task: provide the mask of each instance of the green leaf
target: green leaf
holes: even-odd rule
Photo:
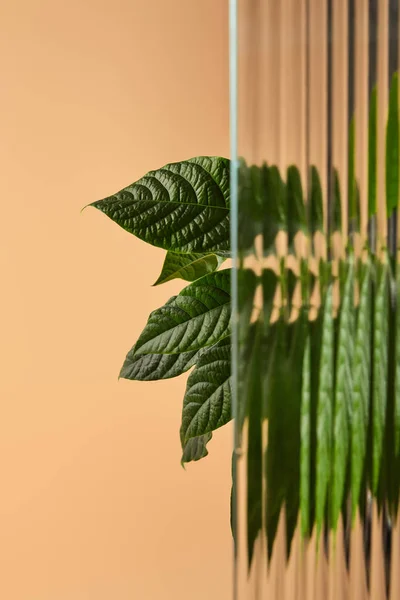
[[[371,384],[371,331],[372,311],[371,276],[371,266],[369,262],[364,265],[361,283],[360,298],[355,339],[353,377],[352,417],[351,426],[351,481],[352,515],[354,520],[358,506],[365,467],[365,463],[367,451],[367,439],[369,423],[370,390]]]
[[[231,310],[230,295],[230,270],[223,270],[206,276],[184,288],[178,296],[174,296],[162,307],[151,313],[146,326],[139,338],[133,350],[133,356],[140,354],[177,354],[199,350],[207,346],[211,346],[224,337],[228,335]]]
[[[342,212],[341,199],[340,182],[338,173],[336,169],[334,169],[333,176],[333,213],[332,232],[342,232]]]
[[[241,254],[246,254],[249,250],[254,249],[254,243],[257,235],[261,233],[262,225],[262,194],[265,194],[265,187],[262,169],[256,166],[248,167],[243,159],[239,161],[238,180],[238,193],[239,197],[238,214],[238,248]]]
[[[261,280],[263,301],[263,309],[264,329],[264,333],[266,333],[269,327],[271,314],[273,309],[273,303],[279,279],[275,272],[271,269],[263,269],[261,276]]]
[[[286,492],[287,474],[283,457],[282,443],[288,434],[285,430],[284,417],[285,413],[282,409],[282,398],[287,399],[289,381],[287,367],[286,323],[280,319],[270,327],[270,360],[267,375],[264,395],[268,417],[268,444],[266,454],[266,524],[268,555],[271,558],[277,531],[280,515],[285,500]]]
[[[178,252],[195,253],[216,253],[223,256],[230,255],[229,214],[230,182],[230,160],[218,157],[197,157],[184,161],[165,165],[163,168],[150,172],[139,180],[113,195],[90,205],[99,209],[120,226],[144,241],[158,247]]]
[[[146,381],[152,381],[172,378],[181,375],[192,367],[196,362],[202,350],[196,350],[179,354],[136,354],[136,346],[134,346],[127,355],[120,373],[120,378],[129,380]]]
[[[292,540],[297,526],[300,503],[300,461],[301,435],[300,428],[302,397],[303,364],[307,338],[308,324],[308,316],[307,311],[303,309],[294,323],[289,324],[289,328],[292,332],[289,337],[291,341],[290,348],[288,370],[288,378],[291,384],[290,391],[285,403],[285,439],[284,443],[287,475],[286,495],[285,500],[286,528],[287,558],[290,554]]]
[[[396,331],[395,340],[396,348],[395,377],[395,407],[394,411],[395,445],[395,450],[396,456],[400,456],[400,266],[398,263],[396,271],[397,308],[396,313]]]
[[[315,498],[317,433],[316,433],[319,380],[319,369],[321,354],[323,311],[320,310],[316,319],[308,323],[308,336],[303,359],[302,376],[301,421],[300,420],[301,438],[300,461],[300,495],[301,531],[303,538],[308,539],[311,535],[315,517]]]
[[[268,442],[266,462],[266,521],[268,553],[271,558],[281,510],[285,505],[286,527],[286,540],[287,556],[289,556],[294,532],[298,521],[300,480],[300,416],[302,380],[302,368],[306,339],[307,323],[304,310],[294,322],[289,324],[281,318],[270,328],[274,335],[269,345],[271,358],[267,375],[265,393],[268,415]]]
[[[287,171],[287,218],[288,240],[289,248],[293,249],[294,238],[299,231],[307,233],[305,208],[303,194],[300,172],[296,166],[290,165]]]
[[[302,537],[306,539],[310,533],[310,518],[311,514],[310,505],[311,457],[311,359],[310,338],[308,335],[303,359],[302,372],[301,420],[300,422],[301,434],[300,465],[300,501],[301,531]]]
[[[335,351],[334,336],[334,321],[332,313],[332,285],[329,285],[324,302],[321,350],[321,355],[319,363],[319,381],[317,415],[316,481],[316,493],[315,504],[317,532],[319,537],[324,521],[331,471],[332,427],[334,380],[334,355]]]
[[[200,460],[208,455],[207,444],[212,438],[212,432],[207,433],[207,434],[191,438],[184,443],[183,448],[183,452],[181,462],[182,466],[186,463]]]
[[[170,281],[177,278],[192,282],[218,269],[222,263],[224,259],[214,254],[192,254],[194,253],[185,254],[168,251],[164,262],[160,276],[154,284],[156,286]]]
[[[377,209],[376,199],[377,189],[377,89],[375,85],[371,93],[370,100],[369,118],[368,139],[368,217],[370,218],[376,215]],[[354,138],[353,141],[352,155],[353,167],[352,175],[354,179]],[[354,136],[354,120],[353,122],[353,138]]]
[[[389,101],[389,111],[386,132],[386,201],[387,217],[390,217],[394,209],[397,207],[399,198],[399,169],[400,165],[399,146],[399,134],[398,81],[398,75],[396,72],[393,76],[390,88]]]
[[[353,258],[350,254],[348,261],[348,267],[340,313],[336,367],[336,383],[335,387],[333,453],[331,485],[331,526],[335,532],[344,498],[346,477],[349,465],[350,431],[351,409],[353,381],[352,368],[354,345],[354,272]]]
[[[191,438],[206,434],[222,426],[231,420],[231,384],[230,380],[231,370],[231,340],[229,336],[214,346],[206,350],[199,359],[195,368],[188,378],[183,405],[181,431],[182,445]]]
[[[249,570],[252,562],[255,542],[262,528],[262,515],[263,471],[262,416],[262,345],[263,321],[261,319],[254,324],[255,333],[250,356],[246,364],[247,374],[244,391],[244,400],[247,406],[248,426],[247,467],[247,534],[248,564]]]
[[[387,400],[388,366],[388,342],[389,294],[388,284],[389,270],[387,262],[377,264],[377,279],[378,279],[375,302],[374,313],[373,352],[373,391],[372,414],[372,428],[373,432],[372,453],[373,460],[372,465],[372,490],[377,495],[381,472]]]
[[[278,167],[274,166],[269,167],[264,164],[262,168],[262,176],[264,184],[265,192],[263,199],[263,240],[264,254],[267,255],[273,252],[276,236],[279,231],[285,231],[287,228],[287,209],[286,188],[279,171]]]
[[[310,203],[310,224],[311,234],[314,235],[317,231],[324,232],[323,213],[323,197],[321,183],[318,171],[315,166],[311,166],[311,180]]]

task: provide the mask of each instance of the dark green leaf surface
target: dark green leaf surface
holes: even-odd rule
[[[229,336],[204,352],[199,359],[195,368],[188,379],[183,405],[181,432],[182,445],[191,438],[206,434],[222,426],[231,420],[231,384],[230,380],[231,372],[230,358],[231,354],[231,341]]]
[[[334,423],[331,501],[330,505],[331,513],[331,526],[335,532],[343,503],[347,470],[349,465],[350,429],[351,410],[353,383],[352,370],[354,344],[354,268],[352,255],[348,260],[348,270],[341,304],[336,365],[336,378],[334,408]]]
[[[342,216],[341,195],[340,182],[338,173],[336,169],[334,169],[333,178],[333,213],[332,232],[342,232]]]
[[[396,315],[396,351],[395,374],[395,411],[394,409],[395,420],[394,424],[395,430],[395,450],[396,456],[400,456],[400,266],[398,263],[396,273],[397,306]]]
[[[370,388],[371,384],[371,323],[372,319],[371,288],[371,266],[369,261],[363,268],[355,341],[353,375],[352,415],[351,428],[351,481],[352,515],[354,520],[359,502],[367,449],[367,439],[369,420]]]
[[[263,322],[261,318],[252,326],[256,329],[253,340],[250,357],[246,364],[247,376],[245,380],[244,397],[243,399],[247,406],[248,428],[247,467],[247,479],[248,483],[247,498],[247,511],[248,565],[250,569],[254,550],[254,545],[262,527],[262,511],[263,471],[262,420],[262,348]]]
[[[111,219],[126,230],[146,242],[158,247],[173,251],[192,253],[215,253],[225,256],[230,254],[229,230],[230,172],[230,163],[228,159],[217,157],[197,157],[184,161],[165,165],[163,168],[150,172],[136,182],[104,200],[97,201],[90,204],[104,213]]]
[[[307,231],[307,225],[303,193],[300,173],[297,167],[292,164],[287,171],[287,211],[288,223],[287,227],[288,233],[288,240],[289,248],[293,249],[294,238],[299,231],[306,233]]]
[[[301,405],[301,423],[300,421],[301,435],[300,468],[300,504],[301,526],[301,533],[303,538],[307,538],[310,533],[310,500],[311,454],[311,358],[310,339],[308,336],[305,348],[303,363]]]
[[[288,327],[294,330],[290,336],[291,341],[289,351],[288,378],[290,382],[290,391],[285,403],[285,428],[285,463],[287,481],[285,502],[287,555],[289,558],[293,537],[297,526],[300,503],[300,458],[301,436],[300,427],[301,413],[303,364],[307,335],[307,311],[302,310],[295,322]]]
[[[308,337],[303,360],[303,373],[301,407],[301,431],[300,472],[300,494],[301,528],[302,535],[306,539],[311,536],[315,518],[315,493],[316,471],[316,457],[317,435],[316,430],[319,381],[319,368],[321,356],[322,331],[323,319],[322,311],[319,311],[317,319],[308,323]]]
[[[228,335],[231,309],[230,298],[230,270],[223,270],[206,276],[184,288],[178,296],[173,297],[162,307],[152,312],[146,326],[135,345],[134,354],[174,354],[198,350],[214,344],[219,340]]]
[[[120,373],[120,377],[124,379],[142,381],[150,381],[173,378],[180,375],[190,369],[195,363],[201,353],[201,349],[189,352],[184,352],[180,354],[135,354],[135,345],[128,354],[126,358]]]
[[[224,260],[215,254],[192,254],[194,253],[185,254],[168,251],[164,262],[160,276],[154,284],[156,286],[170,281],[177,278],[191,282],[217,270]]]
[[[207,456],[208,455],[207,444],[212,438],[212,433],[211,432],[197,437],[191,438],[184,443],[182,456],[181,463],[183,465],[188,462],[197,461]]]
[[[393,76],[390,89],[389,106],[389,110],[386,133],[386,202],[387,216],[389,217],[398,204],[399,198],[399,170],[400,166],[399,143],[399,123],[398,90],[398,76],[396,72]]]
[[[321,351],[319,370],[319,381],[317,415],[316,483],[316,493],[315,506],[317,531],[319,536],[322,529],[324,522],[331,471],[332,434],[333,414],[334,372],[334,322],[332,312],[332,285],[329,285],[326,295],[324,305]]]
[[[266,456],[266,524],[268,555],[271,559],[281,511],[285,502],[287,477],[283,456],[283,442],[286,438],[284,419],[285,412],[281,410],[282,406],[281,400],[288,397],[287,347],[286,342],[286,330],[285,323],[281,319],[271,327],[270,334],[272,333],[270,340],[270,358],[265,387],[265,395],[266,411],[268,415],[268,444]]]
[[[388,283],[389,269],[387,263],[378,263],[377,268],[377,286],[374,311],[374,327],[373,340],[374,344],[373,353],[373,392],[372,415],[373,431],[372,452],[373,456],[372,473],[372,489],[375,494],[378,492],[382,461],[387,399],[388,359],[388,319],[389,315],[388,304],[389,300],[388,291]]]
[[[287,230],[287,206],[286,187],[283,181],[278,168],[274,166],[263,165],[263,178],[265,189],[265,193],[263,211],[263,240],[264,254],[267,255],[273,252],[275,247],[275,240],[278,232]]]
[[[317,231],[324,232],[323,213],[323,197],[320,177],[316,166],[311,166],[311,181],[310,204],[310,229],[313,236]]]
[[[267,484],[266,501],[266,520],[268,552],[271,557],[281,510],[285,505],[287,554],[289,555],[293,536],[297,524],[300,498],[300,416],[303,360],[306,338],[306,322],[304,313],[300,313],[296,321],[288,325],[281,319],[273,327],[274,334],[273,341],[270,345],[271,358],[266,381],[266,399],[268,415],[268,442],[266,466],[266,480]]]

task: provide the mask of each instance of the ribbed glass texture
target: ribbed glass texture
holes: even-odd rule
[[[235,540],[235,600],[383,600],[400,598],[400,526],[397,519],[400,490],[400,275],[398,252],[398,213],[400,171],[398,74],[399,58],[399,0],[231,0],[232,249],[233,255],[233,363],[235,438],[233,469],[232,521]]]

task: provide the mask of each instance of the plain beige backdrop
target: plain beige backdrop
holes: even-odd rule
[[[190,600],[230,598],[232,561],[229,516],[231,429],[221,430],[210,445],[210,456],[203,462],[181,469],[178,431],[185,378],[155,383],[118,382],[117,376],[125,354],[143,328],[148,314],[182,287],[178,282],[152,289],[161,267],[164,253],[135,239],[92,208],[80,213],[82,206],[120,189],[154,167],[200,154],[228,154],[228,2],[224,0],[0,0],[0,159],[1,199],[0,240],[1,297],[0,326],[1,351],[0,478],[0,598],[7,600]]]

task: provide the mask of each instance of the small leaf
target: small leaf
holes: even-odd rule
[[[185,254],[168,251],[164,262],[160,276],[154,284],[156,286],[170,281],[177,278],[192,282],[204,276],[217,270],[222,263],[224,259],[214,254]]]
[[[195,437],[190,439],[184,443],[183,448],[183,452],[181,461],[182,467],[186,463],[200,460],[208,455],[207,444],[212,438],[212,432],[207,433],[207,434]]]
[[[181,375],[193,366],[201,353],[201,350],[196,350],[179,354],[135,354],[135,345],[130,351],[126,358],[120,373],[120,378],[129,380],[146,381],[152,381],[172,378]]]
[[[230,184],[230,160],[218,157],[197,157],[184,161],[165,165],[163,168],[150,172],[136,182],[110,197],[95,202],[90,205],[100,210],[124,229],[146,242],[171,251],[190,253],[216,253],[223,256],[230,255],[229,214]]]
[[[348,261],[348,268],[340,313],[336,367],[336,383],[335,387],[333,451],[331,495],[331,526],[335,532],[344,498],[345,485],[349,462],[351,408],[353,383],[352,368],[354,345],[354,271],[353,258],[350,254]]]
[[[373,432],[372,449],[373,460],[372,467],[372,490],[377,495],[381,472],[387,400],[388,366],[388,342],[389,295],[388,284],[389,268],[387,262],[377,264],[377,272],[378,278],[376,293],[374,312],[373,355],[373,392],[372,415],[372,428]]]
[[[231,341],[229,337],[222,340],[217,344],[203,352],[195,368],[188,378],[186,390],[183,404],[181,434],[182,445],[191,438],[206,434],[222,426],[231,420],[231,385],[230,381],[231,369],[230,359],[231,355]]]
[[[201,349],[207,346],[211,346],[224,337],[228,335],[231,310],[230,295],[230,270],[223,270],[206,276],[184,288],[178,296],[174,296],[162,307],[151,313],[146,326],[139,338],[133,351],[133,356],[140,354],[179,354]]]
[[[318,537],[323,527],[327,500],[328,490],[331,472],[332,428],[334,381],[334,355],[335,351],[334,338],[334,322],[332,312],[332,285],[329,285],[324,302],[321,350],[319,365],[319,381],[317,415],[316,481],[316,496],[315,501],[316,521]]]
[[[390,88],[389,101],[389,111],[386,132],[386,201],[387,217],[390,217],[394,209],[397,208],[399,197],[399,169],[400,165],[399,142],[399,135],[398,76],[396,72],[393,76]]]
[[[361,283],[360,298],[355,339],[353,375],[353,388],[351,434],[351,481],[352,515],[354,521],[359,501],[364,470],[367,450],[367,439],[369,423],[371,374],[371,323],[372,319],[371,266],[369,262],[364,265]]]

